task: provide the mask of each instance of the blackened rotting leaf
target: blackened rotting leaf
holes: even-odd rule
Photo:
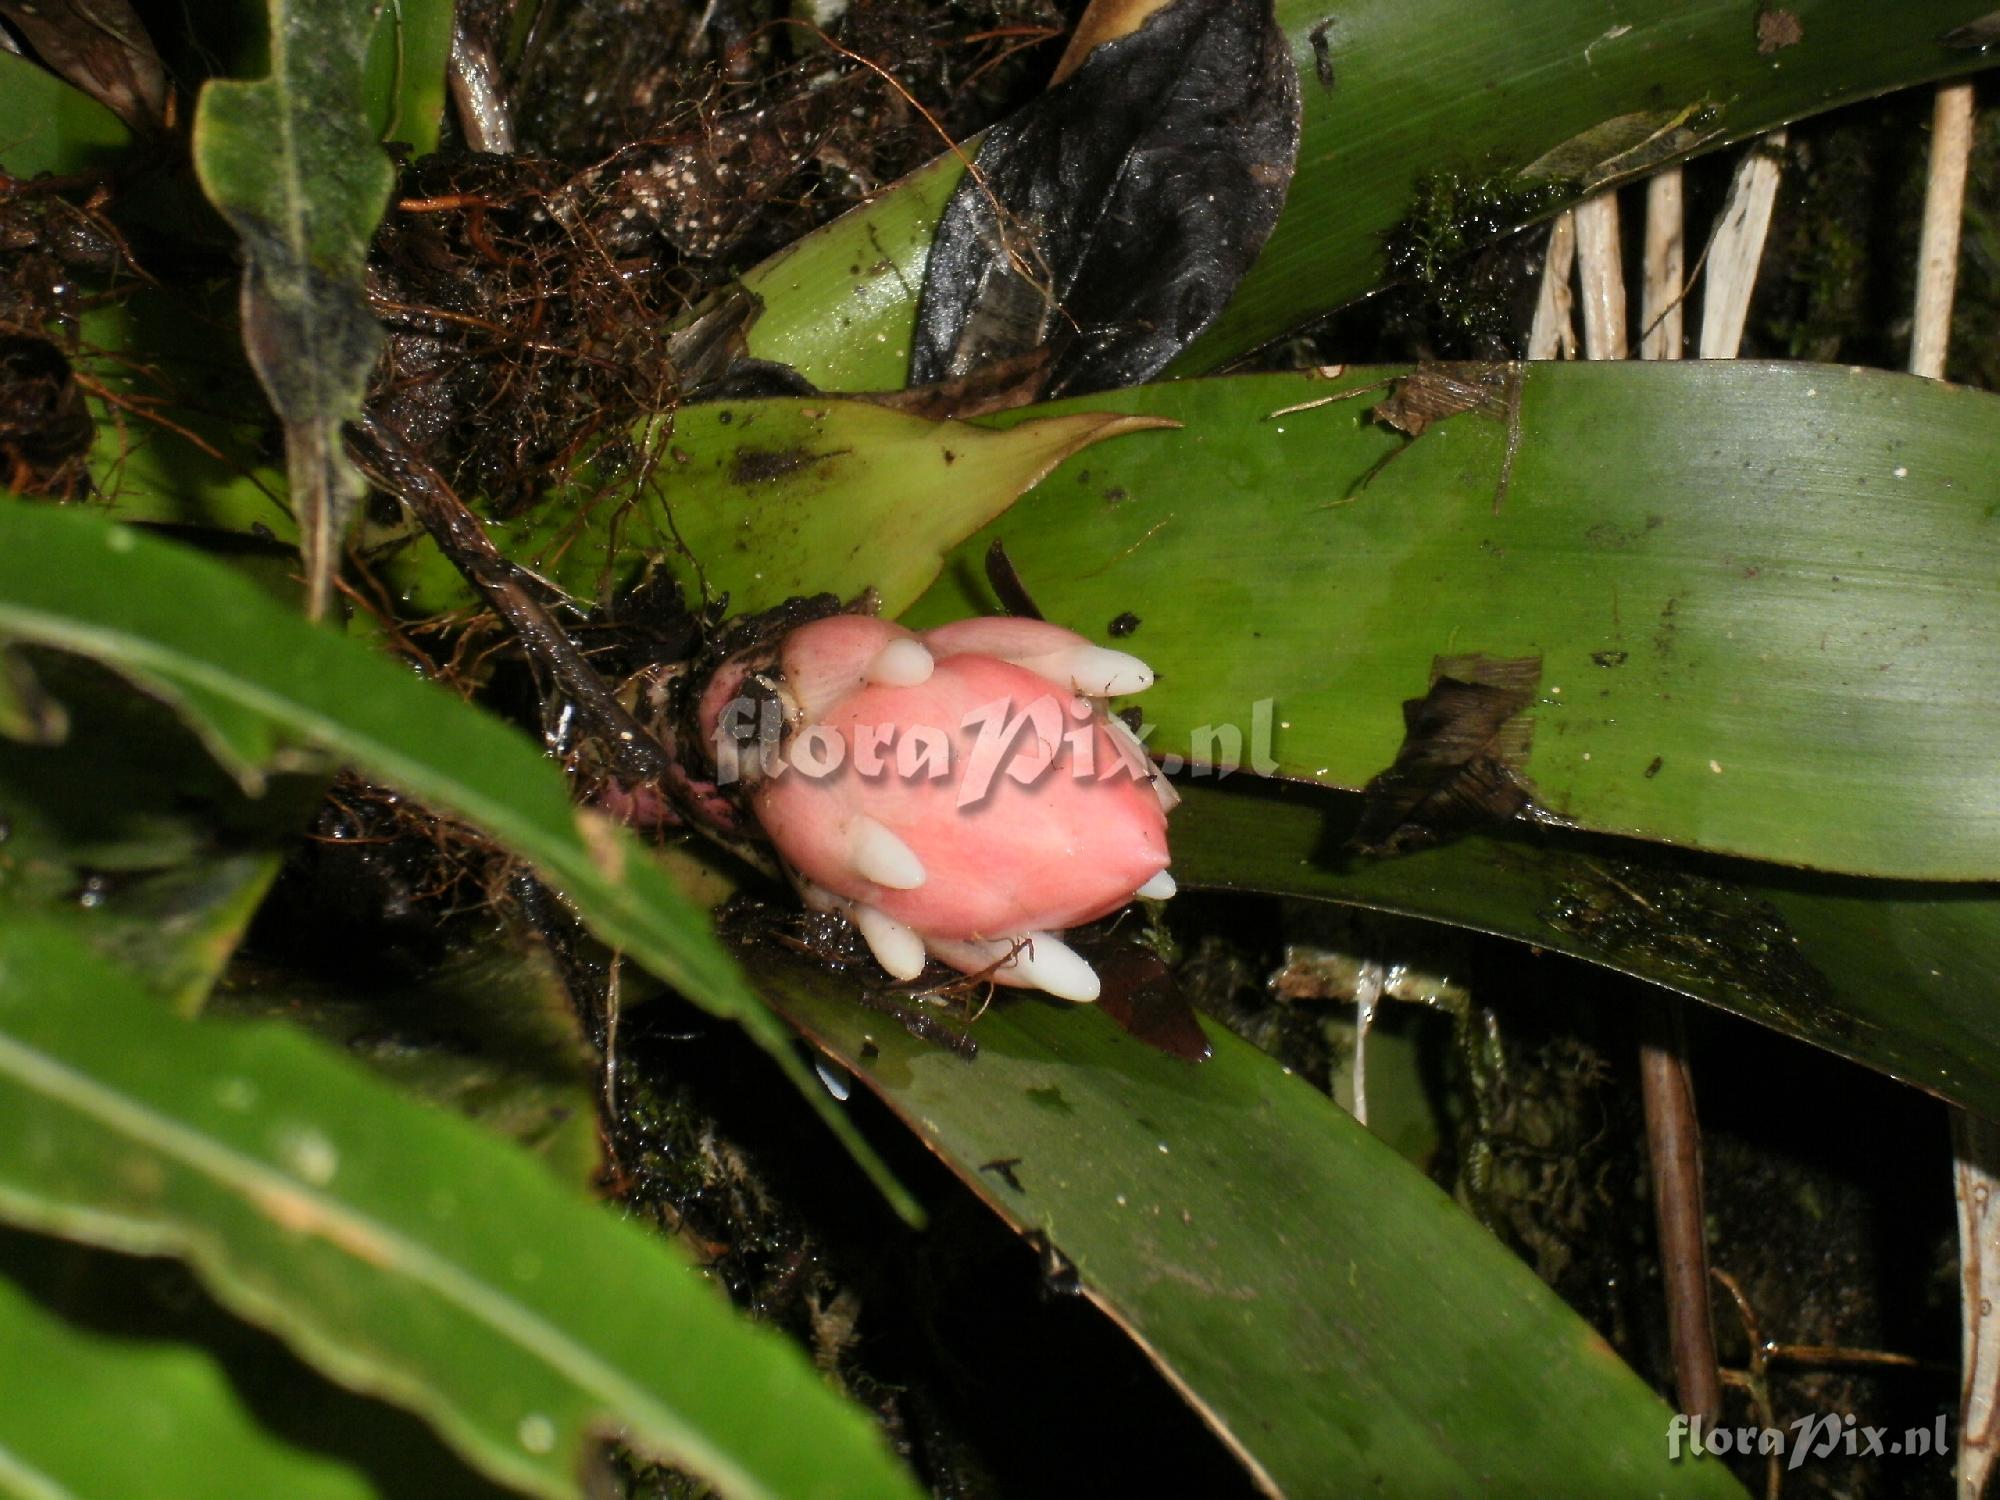
[[[1475,655],[1436,658],[1427,695],[1404,702],[1405,738],[1393,764],[1366,785],[1361,820],[1348,848],[1367,855],[1399,854],[1443,843],[1482,824],[1506,821],[1528,807],[1531,790],[1521,773],[1531,745],[1532,723],[1525,715],[1541,673],[1540,657],[1498,659]]]
[[[1292,175],[1299,141],[1299,77],[1268,0],[1175,0],[1132,33],[1096,47],[1073,74],[987,134],[976,161],[947,206],[930,254],[912,359],[911,384],[946,382],[1044,345],[1053,348],[1045,395],[1086,393],[1139,383],[1158,372],[1219,313],[1274,225]]]

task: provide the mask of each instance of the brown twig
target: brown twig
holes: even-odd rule
[[[348,441],[358,464],[374,483],[403,501],[432,534],[440,548],[508,626],[526,651],[551,672],[560,688],[605,729],[608,765],[620,778],[642,782],[663,781],[673,768],[668,752],[629,713],[537,597],[538,581],[496,549],[478,518],[464,505],[441,475],[419,456],[400,432],[370,413],[351,426]]]
[[[1709,1272],[1704,1227],[1700,1134],[1688,1061],[1682,999],[1664,996],[1649,1008],[1642,1023],[1640,1073],[1663,1280],[1667,1293],[1670,1339],[1679,1409],[1710,1425],[1721,1417],[1721,1394],[1709,1295]]]
[[[1719,1373],[1722,1383],[1745,1392],[1750,1400],[1759,1425],[1766,1429],[1775,1429],[1778,1424],[1775,1408],[1770,1395],[1766,1355],[1769,1346],[1763,1335],[1753,1306],[1738,1280],[1731,1273],[1715,1267],[1710,1274],[1718,1284],[1722,1285],[1734,1304],[1748,1345],[1748,1367],[1745,1371],[1724,1370]],[[1783,1472],[1778,1454],[1767,1455],[1765,1500],[1780,1500]]]

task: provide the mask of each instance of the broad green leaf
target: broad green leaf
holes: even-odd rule
[[[102,169],[119,158],[132,143],[131,132],[110,110],[47,70],[13,52],[0,49],[0,169],[13,178],[28,180],[44,173],[71,175]]]
[[[1125,644],[1161,674],[1143,702],[1161,751],[1212,761],[1227,756],[1229,725],[1249,765],[1266,719],[1277,774],[1353,789],[1390,764],[1403,737],[1402,702],[1424,695],[1436,657],[1541,658],[1526,776],[1545,816],[1582,828],[1826,870],[1905,879],[1972,880],[2000,877],[2000,704],[1992,672],[2000,653],[2000,397],[1895,374],[1809,365],[1630,363],[1524,366],[1517,414],[1473,410],[1437,423],[1412,443],[1367,420],[1374,394],[1288,411],[1370,383],[1361,371],[1335,383],[1296,375],[1175,383],[1092,398],[1092,407],[1172,417],[1185,426],[1073,460],[966,545],[910,618],[921,624],[988,609],[976,562],[997,535],[1049,617],[1096,636],[1128,611],[1142,622]]]
[[[1770,54],[1760,53],[1754,11],[1716,0],[1630,0],[1613,8],[1545,0],[1506,5],[1328,5],[1312,0],[1279,0],[1277,11],[1301,71],[1305,129],[1288,204],[1263,254],[1220,319],[1172,368],[1190,373],[1212,368],[1439,256],[1447,257],[1576,200],[1586,190],[1865,96],[1977,68],[1985,59],[1942,38],[1991,9],[1983,0],[1914,0],[1886,14],[1839,0],[1799,0],[1784,7],[1802,23],[1803,41]],[[749,341],[754,355],[790,364],[827,390],[872,390],[902,386],[928,238],[960,169],[948,156],[768,261],[746,280],[767,302]]]
[[[505,1492],[461,1464],[417,1420],[394,1408],[353,1395],[316,1376],[268,1336],[229,1317],[159,1262],[120,1257],[41,1237],[0,1230],[0,1380],[10,1397],[0,1408],[0,1490],[19,1497],[144,1496],[149,1500],[213,1500],[222,1474],[232,1493],[302,1500],[374,1500],[387,1492],[420,1493],[435,1500],[496,1500]]]
[[[223,1304],[280,1332],[304,1357],[340,1380],[419,1410],[476,1465],[503,1482],[552,1498],[581,1495],[579,1464],[587,1444],[607,1429],[739,1496],[892,1495],[912,1490],[868,1420],[833,1394],[798,1350],[739,1319],[715,1290],[657,1240],[558,1182],[537,1162],[447,1113],[413,1101],[286,1025],[176,1021],[121,972],[54,928],[25,922],[0,926],[0,1135],[17,1144],[0,1166],[0,1213],[19,1224],[120,1250],[185,1256]]]
[[[363,1477],[319,1457],[296,1451],[265,1430],[242,1408],[224,1371],[193,1346],[136,1339],[75,1327],[0,1275],[0,1374],[11,1395],[0,1411],[0,1485],[8,1494],[38,1500],[111,1493],[169,1498],[211,1495],[218,1473],[250,1493],[295,1495],[303,1500],[369,1500],[376,1492]],[[103,1421],[114,1412],[121,1433],[117,1441],[107,1441]]]
[[[393,184],[393,170],[368,123],[364,66],[372,20],[370,9],[340,0],[268,0],[271,76],[256,82],[217,80],[204,85],[195,118],[193,154],[203,190],[244,242],[243,321],[249,357],[286,429],[289,494],[300,525],[312,613],[324,612],[350,516],[365,487],[343,448],[341,425],[358,413],[382,336],[369,310],[365,281],[368,246]]]
[[[2000,1034],[1990,1000],[2000,982],[2000,885],[1887,883],[1829,876],[1737,861],[1699,860],[1641,844],[1582,839],[1555,830],[1479,837],[1393,859],[1348,861],[1339,853],[1354,824],[1355,799],[1279,783],[1251,784],[1243,778],[1220,787],[1189,785],[1171,827],[1176,875],[1185,885],[1313,897],[1434,920],[1503,936],[1631,973],[1853,1059],[1989,1117],[2000,1118]]]
[[[378,6],[366,56],[366,105],[371,125],[379,141],[407,143],[414,157],[436,151],[444,103],[454,10],[453,0],[387,0]]]
[[[31,913],[69,929],[142,978],[148,987],[186,1013],[197,1010],[234,949],[319,793],[319,778],[281,778],[260,798],[247,797],[169,710],[98,667],[38,654],[34,665],[43,688],[69,716],[69,735],[58,745],[0,744],[0,923]]]
[[[564,779],[522,736],[352,642],[294,616],[220,563],[84,511],[15,502],[0,505],[0,632],[93,657],[160,690],[195,716],[218,708],[337,756],[436,809],[456,814],[535,866],[573,901],[593,932],[696,1002],[741,1024],[796,1078],[906,1216],[916,1211],[797,1062],[788,1032],[751,993],[702,914],[688,903],[635,839],[597,814],[570,804]]]
[[[516,520],[488,524],[493,540],[509,555],[582,599],[601,599],[636,580],[647,562],[659,560],[681,577],[692,599],[728,597],[732,612],[763,610],[800,591],[794,580],[810,578],[809,590],[850,598],[873,586],[889,612],[903,608],[936,577],[945,553],[1066,458],[1111,437],[1165,424],[1080,410],[1051,422],[1027,421],[1001,433],[956,422],[934,422],[865,403],[785,400],[691,406],[676,414],[671,435],[652,442],[655,453],[636,489],[579,500],[575,492],[556,492]],[[434,613],[462,602],[466,585],[429,542],[420,538],[377,566],[411,612]]]
[[[823,1048],[859,1075],[968,1186],[1021,1232],[1044,1235],[1074,1266],[1083,1293],[1126,1328],[1271,1492],[1292,1495],[1741,1495],[1720,1464],[1667,1462],[1667,1408],[1570,1309],[1443,1193],[1336,1105],[1233,1036],[1210,1027],[1215,1056],[1195,1066],[1142,1046],[1094,1009],[1003,997],[975,1023],[975,1061],[918,1040],[852,1002],[851,981],[765,955],[749,961],[761,985]]]
[[[795,366],[821,388],[838,391],[894,390],[905,384],[917,305],[934,230],[965,169],[961,156],[945,154],[901,181],[889,192],[776,252],[742,278],[744,286],[763,300],[764,308],[749,331],[748,344],[756,356]],[[977,150],[976,137],[960,148],[969,155]]]

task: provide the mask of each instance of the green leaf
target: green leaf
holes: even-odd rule
[[[450,51],[454,12],[453,0],[389,0],[379,5],[366,56],[366,103],[370,122],[378,140],[408,144],[414,157],[436,151],[446,91],[446,67]]]
[[[1217,323],[1171,367],[1178,372],[1204,371],[1375,289],[1429,257],[1456,253],[1572,202],[1586,190],[1856,99],[1982,66],[1978,51],[1945,46],[1943,35],[1989,10],[1982,0],[1914,0],[1893,18],[1837,0],[1796,0],[1785,7],[1802,22],[1804,41],[1771,55],[1759,54],[1754,11],[1713,0],[1633,0],[1611,11],[1561,0],[1509,4],[1327,6],[1319,0],[1281,0],[1276,10],[1301,71],[1305,129],[1287,207],[1266,249]],[[748,341],[754,355],[792,365],[826,390],[875,390],[902,386],[929,236],[961,167],[945,156],[870,203],[779,253],[745,279],[767,304]],[[1322,81],[1317,32],[1331,81]]]
[[[78,1326],[35,1299],[13,1281],[0,1275],[0,1371],[11,1397],[0,1409],[0,1484],[9,1494],[37,1499],[96,1494],[148,1495],[163,1500],[212,1495],[218,1473],[244,1493],[296,1496],[300,1500],[370,1500],[377,1492],[360,1473],[292,1447],[260,1426],[237,1398],[227,1373],[203,1351],[190,1345],[128,1337]],[[115,1412],[120,1440],[106,1441],[104,1419]]]
[[[1166,1056],[1126,1036],[1096,1009],[1003,998],[977,1021],[975,1061],[918,1040],[851,1001],[851,982],[771,955],[749,960],[761,985],[818,1043],[869,1084],[962,1181],[1021,1232],[1044,1234],[1074,1265],[1084,1294],[1125,1327],[1272,1493],[1741,1495],[1720,1464],[1667,1462],[1667,1409],[1580,1318],[1435,1186],[1328,1100],[1231,1035],[1211,1028],[1214,1057],[1196,1066]]]
[[[612,1426],[645,1451],[690,1468],[732,1496],[883,1495],[913,1492],[868,1420],[834,1396],[798,1350],[736,1318],[716,1291],[658,1241],[558,1183],[540,1164],[448,1114],[410,1100],[285,1025],[177,1022],[116,969],[64,934],[36,923],[0,928],[0,1134],[18,1145],[0,1165],[0,1212],[17,1223],[115,1249],[186,1256],[225,1306],[281,1332],[303,1356],[348,1384],[414,1407],[492,1477],[545,1496],[576,1496],[585,1445]]]
[[[358,414],[382,336],[369,310],[365,285],[367,249],[393,184],[393,171],[366,118],[364,66],[372,20],[369,8],[337,0],[269,0],[271,75],[258,82],[212,81],[203,87],[195,118],[193,154],[203,190],[244,242],[243,324],[250,359],[285,427],[291,504],[300,519],[312,614],[324,612],[351,513],[365,487],[343,449],[341,424]]]
[[[234,1493],[316,1500],[370,1500],[388,1494],[422,1494],[429,1500],[494,1500],[506,1493],[461,1463],[419,1420],[399,1409],[350,1393],[314,1374],[272,1337],[223,1313],[180,1268],[0,1229],[0,1378],[10,1398],[0,1409],[0,1489],[28,1496],[142,1495],[151,1500],[211,1500],[224,1473]],[[118,1441],[106,1441],[108,1414],[115,1414]]]
[[[1338,852],[1354,826],[1355,800],[1279,783],[1248,785],[1241,781],[1221,787],[1186,785],[1172,827],[1175,874],[1184,885],[1310,897],[1439,921],[1561,952],[1647,979],[1844,1056],[1992,1118],[2000,1118],[2000,1035],[1989,1000],[2000,980],[2000,886],[1866,881],[1731,861],[1695,860],[1647,845],[1581,839],[1556,831],[1478,837],[1392,859],[1347,861]]]
[[[794,366],[821,388],[836,391],[891,390],[904,385],[914,333],[917,298],[923,282],[932,234],[965,168],[962,157],[948,153],[908,176],[883,196],[781,249],[741,278],[745,287],[765,304],[747,337],[754,356]],[[977,151],[976,137],[960,146],[965,153]]]
[[[923,419],[865,403],[786,400],[692,406],[679,412],[641,486],[621,503],[604,493],[582,503],[574,491],[555,492],[515,521],[489,523],[489,533],[504,552],[581,599],[601,599],[634,582],[651,559],[672,568],[694,598],[728,598],[732,612],[763,610],[799,592],[829,591],[848,599],[873,586],[889,613],[905,607],[936,577],[947,550],[989,520],[1064,459],[1111,437],[1165,424],[1079,409],[1056,420],[1023,422],[1004,432]],[[420,541],[376,565],[410,611],[432,614],[463,602],[466,585],[433,546]]]
[[[701,913],[690,905],[634,838],[592,811],[571,806],[564,778],[517,733],[349,641],[297,618],[224,565],[86,512],[17,502],[0,505],[0,632],[91,656],[143,681],[204,721],[216,712],[331,752],[432,807],[457,815],[531,863],[571,899],[596,934],[696,1002],[743,1025],[800,1084],[906,1217],[917,1211],[797,1061],[788,1032],[751,993]]]
[[[1353,789],[1390,764],[1403,737],[1402,702],[1424,696],[1437,657],[1541,658],[1526,776],[1545,815],[1582,828],[1833,871],[1929,881],[2000,876],[2000,699],[1991,686],[2000,650],[2000,397],[1895,374],[1807,365],[1630,362],[1523,367],[1518,412],[1468,410],[1407,441],[1366,419],[1374,395],[1285,411],[1369,383],[1365,371],[1332,382],[1296,375],[1178,383],[1091,398],[1093,407],[1172,417],[1186,425],[1067,464],[959,553],[910,618],[921,625],[989,608],[976,563],[996,535],[1050,618],[1096,636],[1127,611],[1142,622],[1125,643],[1161,675],[1143,706],[1160,728],[1151,748],[1212,762],[1229,749],[1203,727],[1234,726],[1247,765],[1268,717],[1277,773]]]
[[[104,170],[131,146],[131,132],[110,110],[47,70],[13,52],[0,49],[0,167],[10,176],[27,181],[45,172],[62,176]]]

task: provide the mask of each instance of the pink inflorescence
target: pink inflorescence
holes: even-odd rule
[[[891,977],[913,981],[931,956],[959,970],[1080,1002],[1097,998],[1098,976],[1058,934],[1113,912],[1134,898],[1172,895],[1164,815],[1176,799],[1129,730],[1105,709],[1105,700],[1150,687],[1153,673],[1139,660],[1042,621],[1006,618],[964,620],[919,634],[870,616],[840,615],[798,627],[771,652],[746,653],[723,664],[704,693],[697,714],[724,781],[740,780],[754,814],[810,906],[846,915]]]

